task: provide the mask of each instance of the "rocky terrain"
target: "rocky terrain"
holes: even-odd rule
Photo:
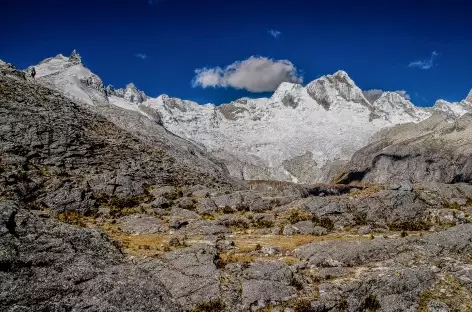
[[[467,114],[459,118],[451,120],[438,115],[417,124],[409,124],[400,126],[378,133],[372,143],[356,152],[340,178],[342,182],[360,181],[378,183],[405,181],[418,182],[436,182],[447,183],[468,182],[472,181],[472,114]]]
[[[39,67],[37,81],[30,81],[25,73],[4,62],[0,66],[0,311],[267,311],[276,312],[337,311],[472,311],[472,207],[470,115],[437,115],[420,122],[425,113],[411,107],[407,110],[416,122],[383,130],[372,137],[372,143],[357,152],[346,166],[339,164],[338,184],[299,184],[283,181],[254,180],[246,181],[234,180],[225,165],[199,145],[168,132],[162,114],[144,104],[148,99],[132,85],[120,90],[106,88],[96,79],[76,79],[76,70],[81,68],[80,57],[75,54],[66,60],[69,79],[60,69],[56,74],[62,79],[53,79]],[[309,155],[298,162],[285,162],[284,166],[310,174],[312,168],[299,165],[310,161]],[[364,114],[375,112],[363,96],[350,98]],[[336,75],[303,90],[313,92],[341,77]],[[59,57],[44,61],[49,71],[66,64]],[[326,96],[321,102],[324,110],[343,110]],[[91,102],[70,96],[79,85]],[[384,94],[374,102],[383,103],[396,95]],[[125,109],[113,103],[135,103]],[[57,80],[70,87],[61,92]]]

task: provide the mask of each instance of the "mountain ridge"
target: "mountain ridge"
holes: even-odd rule
[[[347,162],[358,149],[368,144],[371,137],[380,130],[400,124],[421,122],[436,113],[456,118],[468,112],[469,103],[466,99],[458,104],[446,102],[431,108],[417,107],[398,91],[381,93],[374,101],[367,98],[365,91],[361,90],[345,71],[340,70],[331,75],[322,76],[304,86],[286,82],[281,84],[269,98],[243,98],[221,105],[208,104],[202,105],[192,101],[161,95],[155,98],[149,97],[132,83],[121,89],[105,86],[100,78],[84,66],[78,53],[74,50],[69,58],[60,55],[45,60],[36,66],[37,81],[64,93],[71,98],[92,105],[112,105],[131,110],[159,121],[169,131],[203,147],[225,162],[232,176],[248,180],[258,179],[281,180],[303,183],[326,182],[331,180],[336,167]],[[301,170],[302,167],[310,167],[311,171]]]

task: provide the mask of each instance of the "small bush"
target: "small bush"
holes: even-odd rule
[[[287,220],[292,224],[294,224],[300,221],[307,221],[312,219],[312,215],[307,212],[299,210],[300,209],[291,209],[287,214]]]
[[[228,214],[233,213],[234,211],[234,209],[229,206],[225,206],[223,209],[223,213]]]
[[[295,278],[292,278],[290,285],[294,287],[298,290],[303,290],[303,285],[300,281]]]
[[[294,312],[315,312],[315,308],[314,310],[311,305],[311,300],[303,298],[299,298],[295,300],[293,304],[293,308]]]
[[[183,197],[183,191],[181,189],[177,189],[173,192],[164,194],[164,197],[168,200],[170,201],[175,200],[179,198]]]
[[[316,216],[312,218],[312,222],[316,225],[326,228],[328,231],[332,231],[334,228],[334,224],[332,220],[330,218],[326,217],[318,218]]]
[[[380,304],[374,295],[371,294],[366,298],[361,306],[361,311],[369,311],[373,312],[376,311],[381,308]]]
[[[357,212],[359,213],[355,213],[353,217],[354,217],[354,220],[357,225],[368,225],[367,218],[367,214],[362,212]]]
[[[255,227],[260,228],[268,228],[273,227],[274,223],[273,221],[268,220],[261,218],[262,219],[253,220],[253,223]]]
[[[189,311],[192,312],[219,312],[224,311],[226,307],[225,306],[223,302],[220,301],[222,300],[216,299],[218,300],[214,300],[197,304],[194,308]]]

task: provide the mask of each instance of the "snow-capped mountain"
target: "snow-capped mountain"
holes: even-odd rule
[[[458,102],[454,102],[452,103],[441,99],[436,102],[433,108],[434,111],[440,112],[451,118],[457,118],[467,113],[472,113],[472,90],[471,90],[465,100]]]
[[[36,79],[40,82],[58,90],[64,93],[70,98],[92,105],[108,103],[127,109],[136,110],[138,105],[148,99],[144,92],[140,91],[131,83],[127,85],[124,89],[115,89],[111,86],[105,87],[101,79],[87,68],[83,64],[80,55],[74,50],[69,58],[60,54],[55,57],[46,59],[37,65],[34,66],[36,71]],[[32,67],[28,67],[27,72],[31,72]]]
[[[322,77],[305,86],[283,82],[270,98],[252,99],[245,98],[222,106],[204,105],[163,96],[143,103],[158,111],[166,128],[182,137],[201,143],[218,156],[225,159],[232,174],[247,179],[274,179],[291,180],[297,182],[314,182],[325,181],[332,174],[333,164],[338,164],[348,160],[356,150],[368,143],[370,137],[380,129],[401,123],[418,122],[432,115],[416,107],[398,94],[385,93],[373,104],[369,103],[361,91],[344,71],[339,71],[334,74]]]
[[[233,176],[248,179],[273,179],[307,183],[328,181],[338,167],[348,161],[355,151],[367,144],[372,136],[381,129],[398,124],[421,121],[431,116],[433,111],[454,110],[456,106],[471,107],[472,91],[467,99],[457,104],[445,103],[435,106],[433,110],[415,107],[410,101],[397,92],[382,92],[368,100],[363,92],[344,71],[321,77],[304,86],[290,83],[282,83],[270,98],[249,99],[243,98],[230,103],[218,106],[211,104],[201,105],[194,102],[162,95],[156,98],[150,98],[132,84],[128,84],[125,89],[115,89],[111,86],[105,87],[101,79],[84,66],[75,50],[69,58],[61,55],[46,60],[35,66],[38,81],[63,92],[69,97],[91,105],[114,105],[127,109],[137,111],[158,121],[171,132],[201,145],[224,161]],[[469,111],[465,108],[453,114],[459,115]]]

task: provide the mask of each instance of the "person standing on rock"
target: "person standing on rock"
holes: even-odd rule
[[[35,80],[36,72],[34,66],[31,71],[31,75],[33,79],[34,80]]]

